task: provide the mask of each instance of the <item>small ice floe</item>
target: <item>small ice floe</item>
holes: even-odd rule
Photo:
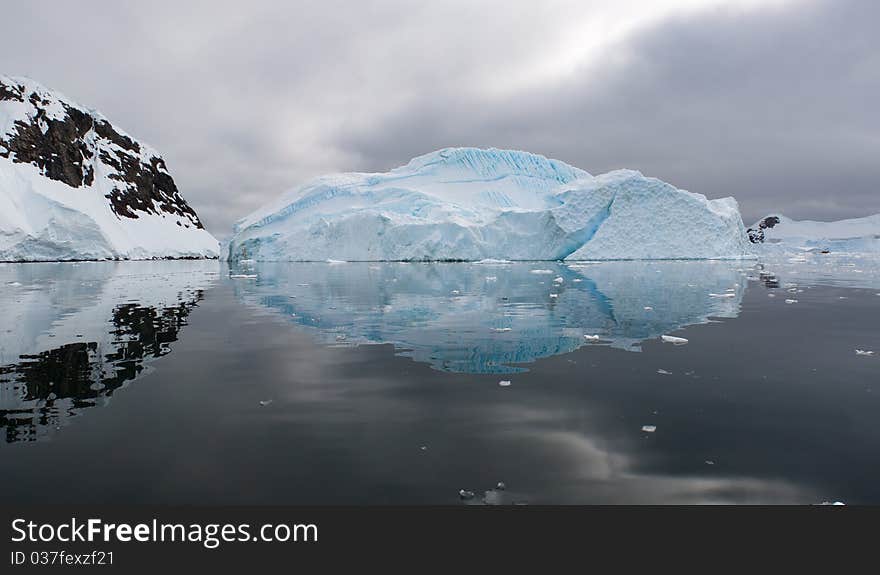
[[[506,485],[503,481],[499,481],[496,485],[496,490],[502,491],[506,489]]]
[[[258,275],[254,274],[231,274],[229,279],[256,279]]]
[[[452,290],[450,293],[453,295],[459,295],[460,293],[460,291],[458,290]]]
[[[823,501],[823,502],[816,505],[825,506],[845,506],[845,503],[840,501],[836,501],[832,502],[828,501]]]
[[[572,280],[572,282],[577,283],[579,283],[583,281],[583,280],[579,278],[576,278]],[[880,295],[879,293],[878,295]]]
[[[654,308],[651,306],[644,306],[643,310],[644,309],[646,311],[653,311]]]
[[[492,282],[497,281],[497,276],[488,276],[484,279],[486,279],[486,281]]]
[[[558,298],[558,294],[554,293],[552,293],[548,295],[550,296],[548,297],[553,298]]]
[[[772,293],[768,293],[768,297],[776,297],[776,294]]]
[[[335,336],[336,341],[345,341],[347,338],[348,337],[344,334],[340,334]]]
[[[798,303],[798,300],[796,299],[786,299],[785,302],[787,304],[793,304]]]
[[[870,350],[866,350],[856,349],[855,352],[857,355],[866,356],[870,356],[874,355],[874,351]]]
[[[663,369],[658,369],[657,372],[658,374],[665,375],[673,375],[671,374],[673,373]]]
[[[657,427],[654,425],[646,425],[642,426],[641,431],[648,433],[653,433],[656,431]]]
[[[500,328],[492,328],[492,331],[501,333],[502,332],[507,332],[512,331],[512,328],[508,327],[502,327]]]
[[[717,298],[731,298],[736,297],[736,293],[723,293],[719,294],[715,293],[710,293],[708,294],[710,297]]]
[[[274,401],[270,399],[268,400],[263,400],[259,401],[259,405],[264,407],[269,405]]]
[[[703,462],[707,465],[714,465],[715,463],[714,461],[710,460],[706,460]]]
[[[597,342],[601,340],[599,335],[591,335],[585,334],[583,336],[585,340],[593,342]]]
[[[564,283],[564,278],[560,277],[562,276],[558,276],[552,281],[556,284],[560,284]]]
[[[495,264],[499,265],[506,264],[510,264],[511,262],[510,260],[500,259],[487,258],[482,260],[476,261],[473,263],[478,264],[490,264],[488,265]]]
[[[529,272],[533,274],[544,275],[549,275],[555,273],[551,270],[545,269],[534,269]]]
[[[502,387],[507,387],[511,385],[511,381],[509,380],[502,380],[498,382],[498,385]]]
[[[671,343],[675,345],[683,345],[688,343],[689,341],[688,339],[667,335],[662,335],[661,340],[666,343]]]
[[[462,489],[459,491],[459,495],[460,499],[465,500],[469,500],[473,499],[475,495],[473,491],[465,490],[466,489]]]
[[[343,264],[348,263],[348,262],[344,260],[328,259],[327,258],[326,263],[331,264]]]
[[[426,451],[428,449],[427,446],[423,445],[419,447],[421,451]]]
[[[12,282],[8,282],[7,286],[8,285],[14,287],[20,287],[22,284],[20,282],[14,281]]]

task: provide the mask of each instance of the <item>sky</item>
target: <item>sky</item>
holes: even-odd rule
[[[2,39],[0,72],[34,79],[107,116],[117,126],[161,151],[181,192],[216,237],[228,237],[233,222],[291,188],[323,173],[345,171],[384,171],[432,150],[456,145],[521,149],[559,159],[595,174],[627,167],[711,198],[736,196],[746,225],[773,211],[797,218],[829,220],[880,213],[880,33],[880,2],[869,0],[463,0],[420,2],[405,0],[184,1],[119,2],[112,0],[0,0]]]

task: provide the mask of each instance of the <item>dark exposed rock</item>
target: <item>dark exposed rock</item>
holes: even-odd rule
[[[103,165],[102,170],[113,183],[112,190],[106,196],[115,214],[120,217],[138,218],[140,213],[169,214],[186,218],[194,228],[204,229],[200,219],[180,194],[162,158],[118,130],[99,114],[81,108],[38,90],[29,90],[27,86],[5,77],[0,77],[0,107],[3,101],[29,103],[31,108],[28,114],[16,120],[11,134],[0,134],[0,157],[8,158],[17,163],[28,163],[38,167],[45,177],[62,182],[74,188],[93,185],[95,177],[95,168],[98,162]]]
[[[764,243],[765,238],[764,229],[772,228],[781,222],[779,216],[768,216],[759,222],[757,228],[749,228],[747,231],[749,239],[752,243]]]

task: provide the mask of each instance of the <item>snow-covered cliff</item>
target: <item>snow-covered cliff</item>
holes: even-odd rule
[[[195,212],[182,197],[158,152],[117,128],[98,112],[87,109],[29,79],[0,75],[0,261],[30,261],[175,258],[210,258],[219,256],[217,241],[204,228]]]

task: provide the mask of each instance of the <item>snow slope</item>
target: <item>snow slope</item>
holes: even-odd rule
[[[762,219],[749,229],[749,233],[753,242],[760,245],[763,252],[818,251],[870,253],[880,252],[880,214],[861,218],[827,222],[805,220],[797,221],[780,214],[773,214]]]
[[[379,260],[458,260],[661,259],[737,258],[750,255],[751,249],[734,199],[710,200],[630,170],[621,170],[595,177],[566,163],[525,152],[493,149],[449,148],[421,156],[387,173],[351,173],[319,177],[238,222],[224,258],[270,261]]]
[[[0,76],[0,261],[31,261],[218,257],[219,244],[204,228],[197,215],[181,196],[158,152],[124,133],[97,112],[85,108],[29,79]]]

